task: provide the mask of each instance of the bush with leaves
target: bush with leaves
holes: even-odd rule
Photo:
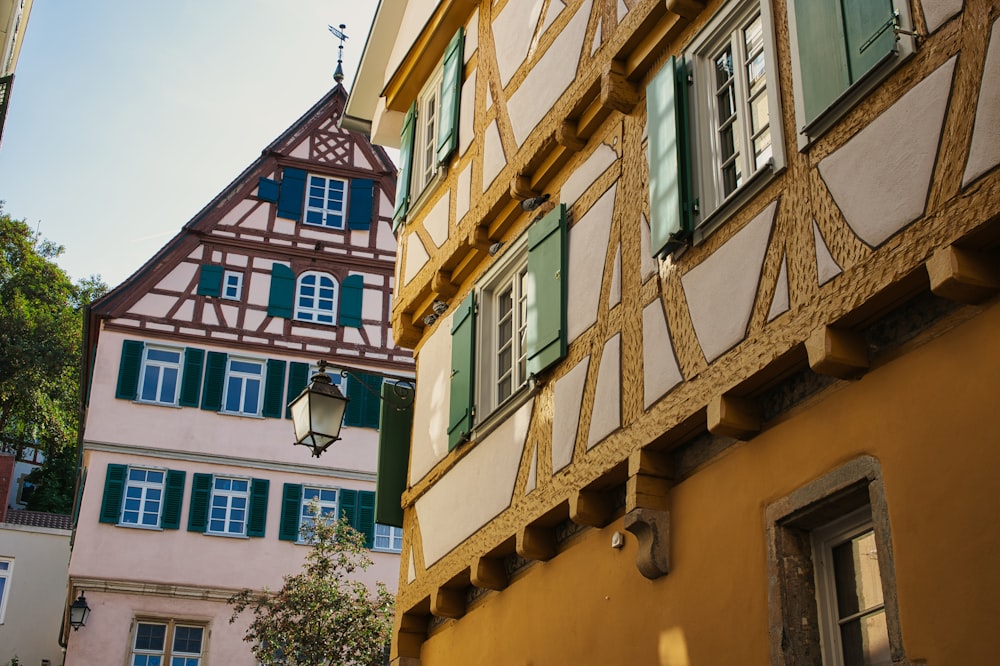
[[[245,589],[228,600],[233,609],[231,624],[245,611],[253,616],[243,640],[252,644],[255,658],[265,666],[371,666],[383,663],[384,649],[390,638],[394,601],[383,582],[378,582],[373,593],[355,576],[372,564],[362,534],[345,522],[319,516],[313,525],[304,525],[303,536],[312,546],[300,573],[285,576],[283,588],[274,592],[265,589],[261,592]],[[312,515],[320,516],[314,505]]]

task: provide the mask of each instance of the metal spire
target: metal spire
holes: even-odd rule
[[[344,74],[342,66],[342,58],[344,45],[344,41],[349,37],[342,31],[346,28],[346,24],[339,24],[339,29],[333,27],[332,25],[328,26],[330,32],[340,40],[337,65],[333,77],[337,83],[341,83],[344,78]]]

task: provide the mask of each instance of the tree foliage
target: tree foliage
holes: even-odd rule
[[[363,535],[346,523],[320,517],[303,534],[313,544],[300,573],[284,576],[284,586],[276,592],[243,590],[228,601],[233,606],[232,623],[244,612],[251,612],[252,620],[243,640],[252,644],[255,657],[261,664],[279,666],[371,666],[383,663],[384,648],[389,642],[394,600],[381,581],[373,593],[355,576],[373,564],[365,548]]]
[[[50,460],[63,448],[75,446],[78,424],[81,351],[82,310],[85,305],[107,290],[99,277],[91,277],[74,284],[56,262],[64,247],[43,238],[24,222],[11,218],[0,205],[0,450],[20,454],[25,447],[40,448]],[[70,491],[69,503],[58,509],[69,513],[72,502]],[[66,482],[72,486],[72,475]]]

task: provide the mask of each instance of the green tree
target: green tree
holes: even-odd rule
[[[366,570],[372,563],[365,547],[363,535],[346,523],[320,517],[302,534],[314,543],[300,573],[284,576],[284,586],[276,592],[243,590],[228,600],[233,607],[232,624],[244,612],[249,611],[253,617],[243,640],[252,644],[256,660],[268,666],[369,666],[383,663],[384,649],[390,638],[394,599],[381,581],[373,592],[353,577],[358,572]]]
[[[0,202],[0,450],[19,454],[27,447],[39,448],[55,465],[58,452],[75,445],[78,425],[81,351],[82,312],[85,305],[107,290],[99,277],[91,277],[74,284],[56,262],[64,247],[43,238],[24,222],[10,218]],[[71,491],[67,503],[49,509],[68,513],[73,505]],[[70,469],[68,478],[60,481],[72,487],[74,472]]]

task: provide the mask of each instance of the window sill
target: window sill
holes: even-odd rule
[[[153,401],[141,400],[132,400],[133,404],[149,406],[166,407],[179,409],[182,407],[176,403],[165,403]]]
[[[244,540],[248,540],[250,537],[244,534],[236,534],[224,533],[207,531],[203,533],[207,536],[219,537],[237,539]]]
[[[119,527],[151,531],[155,531],[159,532],[164,531],[162,527],[158,526],[151,526],[128,523],[122,523],[120,522],[115,525]]]
[[[250,414],[238,412],[233,412],[222,410],[216,412],[221,415],[232,416],[254,419],[260,419],[262,420],[267,418],[259,414]]]
[[[401,554],[401,549],[397,550],[398,549],[376,548],[374,547],[370,549],[373,552],[398,555]]]
[[[692,243],[696,245],[701,244],[704,240],[729,219],[741,208],[746,204],[770,182],[784,171],[785,167],[783,163],[776,163],[773,159],[772,162],[757,170],[742,186],[732,193],[700,222],[696,225]]]
[[[539,384],[530,380],[527,384],[505,402],[496,408],[480,422],[474,426],[469,441],[476,442],[486,437],[501,425],[516,411],[539,392]]]

